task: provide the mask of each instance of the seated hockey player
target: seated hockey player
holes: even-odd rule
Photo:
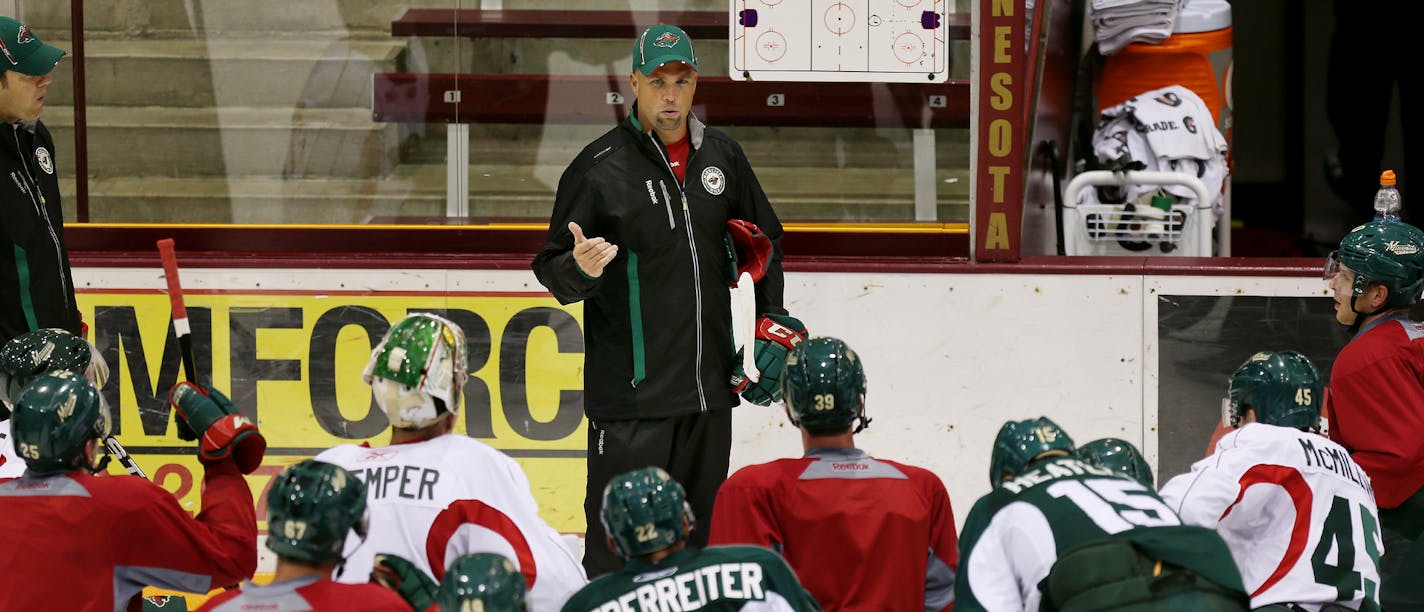
[[[1228,549],[1216,533],[1201,527],[1184,526],[1153,490],[1111,469],[1090,465],[1074,457],[1073,440],[1054,421],[1043,418],[1007,422],[999,431],[992,449],[990,479],[995,488],[972,507],[960,536],[960,571],[956,583],[956,612],[1056,609],[1122,609],[1161,602],[1173,609],[1210,610],[1244,610],[1247,599]]]
[[[199,611],[228,612],[259,610],[266,612],[294,612],[307,610],[378,611],[409,610],[409,606],[399,595],[377,584],[342,584],[331,580],[332,572],[344,560],[343,550],[350,532],[364,539],[367,523],[365,484],[341,467],[313,460],[306,460],[287,467],[272,483],[267,502],[269,534],[265,545],[277,555],[275,575],[269,584],[257,585],[247,581],[240,589],[229,590],[208,600]]]
[[[710,539],[711,544],[749,544],[769,547],[781,554],[809,591],[825,608],[838,610],[947,609],[953,601],[954,575],[959,560],[953,511],[945,487],[936,475],[925,469],[873,457],[855,446],[855,435],[870,421],[865,416],[866,383],[861,358],[840,339],[822,337],[800,342],[788,357],[782,379],[787,417],[799,430],[805,456],[744,467],[723,482],[715,501]],[[834,565],[825,563],[829,557],[840,560]]]
[[[394,555],[377,555],[372,580],[397,592],[416,609],[425,612],[464,612],[477,609],[482,612],[528,612],[526,579],[510,559],[494,553],[472,553],[460,557],[450,564],[441,582],[437,584],[409,561]]]
[[[107,364],[90,343],[66,330],[56,328],[31,331],[12,338],[0,348],[0,478],[21,476],[25,469],[25,463],[14,450],[9,421],[12,406],[20,391],[39,375],[56,370],[70,371],[83,376],[101,390],[108,377]]]
[[[587,581],[581,564],[556,531],[543,521],[524,472],[511,457],[477,440],[454,432],[467,374],[465,334],[455,323],[433,314],[417,313],[398,321],[373,351],[363,377],[392,426],[389,446],[373,448],[354,444],[341,445],[320,453],[316,459],[345,467],[366,483],[371,520],[367,540],[348,557],[337,579],[342,582],[367,582],[378,553],[402,557],[436,580],[442,579],[449,563],[465,553],[494,552],[514,560],[529,582],[529,600],[535,609],[556,609]]]
[[[1149,488],[1155,488],[1153,471],[1139,450],[1133,445],[1125,440],[1110,437],[1096,440],[1078,446],[1074,453],[1076,457],[1088,464],[1108,468],[1137,481]]]
[[[259,466],[266,446],[256,426],[239,414],[221,392],[181,382],[169,394],[180,423],[201,440],[197,455],[204,468],[200,513],[194,518],[165,488],[136,476],[94,476],[108,463],[100,439],[110,433],[109,410],[96,387],[76,373],[59,370],[36,377],[16,398],[12,423],[15,445],[28,468],[22,477],[0,481],[0,539],[6,550],[0,559],[0,610],[121,610],[127,608],[146,585],[201,594],[252,576],[257,564],[256,523],[252,493],[242,474]]]
[[[604,610],[755,610],[759,612],[796,612],[821,610],[820,606],[804,591],[791,569],[773,551],[757,546],[714,546],[700,549],[689,544],[689,535],[696,522],[682,486],[661,468],[649,467],[615,476],[604,489],[601,516],[607,535],[607,545],[628,561],[623,568],[599,577],[574,595],[563,607],[564,612],[584,612]]]
[[[1239,367],[1230,379],[1225,424],[1236,429],[1219,439],[1215,453],[1195,463],[1189,472],[1171,479],[1161,490],[1162,497],[1187,523],[1216,529],[1231,549],[1255,608],[1271,605],[1298,606],[1313,610],[1332,603],[1352,609],[1378,609],[1379,559],[1382,548],[1377,511],[1368,476],[1344,448],[1319,434],[1323,379],[1310,359],[1295,351],[1258,352]]]

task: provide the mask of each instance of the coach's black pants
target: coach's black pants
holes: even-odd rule
[[[608,421],[590,419],[588,428],[587,485],[584,507],[587,525],[583,564],[590,579],[622,567],[624,561],[607,546],[607,537],[601,521],[602,493],[605,486],[613,477],[628,471],[650,466],[660,466],[684,486],[697,520],[689,542],[694,546],[705,546],[714,496],[728,474],[731,439],[731,409],[725,409],[662,419]]]

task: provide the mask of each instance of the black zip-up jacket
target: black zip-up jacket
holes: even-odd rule
[[[44,328],[64,328],[78,335],[80,327],[71,272],[63,239],[63,215],[57,176],[55,148],[50,133],[40,121],[3,124],[0,128],[0,169],[6,174],[0,187],[0,249],[0,343],[32,330]]]
[[[584,301],[584,408],[588,418],[612,420],[658,418],[733,407],[740,401],[728,383],[736,358],[731,326],[730,265],[724,244],[726,220],[737,218],[753,222],[771,239],[774,249],[770,270],[756,286],[757,311],[782,313],[783,277],[779,244],[783,229],[740,146],[725,134],[689,116],[690,143],[684,185],[678,184],[660,140],[639,125],[636,106],[622,123],[583,149],[560,179],[546,243],[533,261],[533,269],[542,284],[563,304]],[[568,222],[577,222],[588,238],[601,237],[620,247],[618,254],[597,279],[585,276],[572,256],[573,239]]]

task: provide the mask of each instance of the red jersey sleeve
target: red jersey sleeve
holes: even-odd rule
[[[766,466],[748,466],[735,473],[721,485],[715,498],[708,545],[745,544],[764,546],[780,552],[786,542],[776,520],[771,490],[757,481],[758,469]]]
[[[138,583],[191,592],[200,592],[237,583],[252,576],[257,566],[256,520],[253,497],[245,480],[232,460],[206,464],[201,498],[202,510],[196,517],[190,516],[169,492],[156,485],[135,489],[143,498],[129,505],[126,519],[116,521],[110,540],[114,545],[116,579],[123,577]]]
[[[1371,330],[1357,338],[1341,352],[1332,371],[1330,438],[1345,447],[1371,478],[1371,484],[1380,508],[1395,508],[1424,484],[1424,444],[1418,443],[1417,434],[1424,428],[1424,340],[1406,341],[1401,327],[1392,325],[1388,328]]]

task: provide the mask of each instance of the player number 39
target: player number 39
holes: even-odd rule
[[[817,411],[827,411],[834,409],[835,396],[831,394],[819,394],[814,396],[813,401],[813,409]]]

